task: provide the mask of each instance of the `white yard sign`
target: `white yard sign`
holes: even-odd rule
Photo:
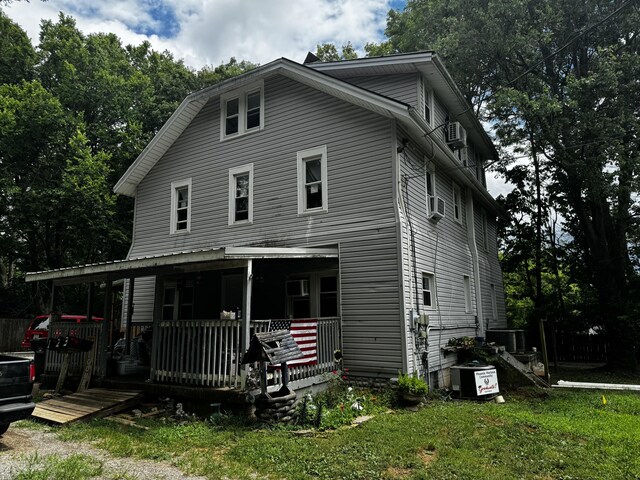
[[[499,393],[498,379],[497,375],[497,371],[494,369],[487,370],[483,370],[474,372],[475,376],[475,380],[477,393],[478,396]]]

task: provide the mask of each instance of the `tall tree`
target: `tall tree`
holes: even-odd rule
[[[561,0],[521,0],[517,2],[453,0],[410,0],[403,12],[391,11],[387,31],[390,43],[399,51],[434,49],[440,53],[479,113],[498,122],[497,132],[504,146],[524,144],[529,154],[534,154],[541,171],[550,179],[549,194],[566,215],[566,225],[581,253],[582,271],[599,296],[594,314],[618,342],[625,335],[616,328],[621,317],[633,309],[637,301],[631,291],[636,275],[629,249],[630,235],[637,227],[636,208],[638,185],[640,121],[639,49],[640,9],[636,1],[607,0],[587,0],[579,3]]]

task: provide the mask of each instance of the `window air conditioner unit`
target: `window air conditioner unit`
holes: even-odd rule
[[[445,216],[445,200],[438,196],[434,197],[430,197],[430,210],[429,219],[439,220]]]
[[[454,148],[462,148],[466,146],[466,131],[459,122],[451,122],[446,126],[447,138],[447,143]]]
[[[288,296],[309,296],[309,280],[291,280],[286,282],[286,292]]]

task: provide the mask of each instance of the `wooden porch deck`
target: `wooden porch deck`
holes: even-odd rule
[[[143,395],[141,391],[129,391],[94,388],[60,397],[49,399],[38,403],[32,415],[35,419],[61,425],[77,421],[106,416],[131,407],[142,401]]]

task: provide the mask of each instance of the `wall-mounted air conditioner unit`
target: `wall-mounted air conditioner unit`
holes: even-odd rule
[[[446,142],[454,148],[462,148],[466,146],[467,142],[467,138],[466,132],[463,126],[458,122],[452,122],[446,125],[447,138]]]
[[[291,280],[286,282],[286,291],[288,296],[309,296],[309,280]]]
[[[435,220],[439,220],[445,216],[445,200],[438,196],[434,197],[430,197],[430,208],[429,219]]]

